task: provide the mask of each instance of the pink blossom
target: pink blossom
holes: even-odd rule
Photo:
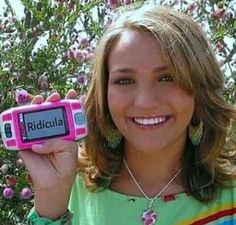
[[[132,0],[123,0],[123,4],[126,5],[133,3],[132,2]]]
[[[82,95],[79,97],[79,102],[80,100],[83,104],[85,102],[86,96],[87,95]]]
[[[87,77],[85,73],[81,72],[78,76],[77,79],[77,83],[83,85],[87,85],[88,82]]]
[[[74,56],[74,51],[72,49],[68,49],[66,54],[68,59],[72,59]]]
[[[3,196],[8,199],[11,199],[13,197],[14,193],[13,189],[9,187],[6,187],[3,191]]]
[[[217,20],[221,19],[223,16],[225,12],[225,9],[221,8],[216,9],[214,12],[213,11],[212,17]]]
[[[120,1],[118,0],[107,0],[108,5],[112,7],[113,8],[117,7],[120,3]]]
[[[193,2],[191,5],[190,3],[187,7],[187,11],[190,13],[193,13],[194,9],[195,11],[196,6]]]
[[[93,53],[88,53],[86,56],[86,60],[90,61],[89,62],[93,61],[94,55]]]
[[[93,52],[93,48],[91,46],[87,46],[86,49],[88,52],[88,53],[92,53]]]
[[[83,55],[84,53],[85,58],[86,60],[86,58],[89,53],[88,51],[84,49],[85,50],[82,50]]]
[[[40,90],[45,91],[47,91],[49,87],[49,85],[47,81],[42,81],[40,84]]]
[[[27,199],[31,198],[32,194],[32,190],[30,188],[26,187],[22,189],[21,194],[21,198],[23,199]]]
[[[27,91],[23,89],[18,89],[15,94],[16,96],[16,102],[20,105],[22,105],[28,103],[30,99],[29,95]]]
[[[221,42],[217,42],[216,45],[217,48],[219,52],[225,52],[225,50],[224,46]]]
[[[86,58],[84,54],[81,50],[76,50],[74,53],[74,57],[77,61],[81,62],[84,62]]]
[[[80,45],[84,47],[87,47],[89,44],[89,39],[86,37],[84,37],[80,39]]]

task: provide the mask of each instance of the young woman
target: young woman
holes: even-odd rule
[[[233,167],[234,153],[236,149],[234,141],[230,146],[226,143],[229,127],[236,119],[236,110],[226,103],[222,95],[223,85],[223,76],[207,41],[199,27],[192,19],[185,15],[167,8],[152,6],[145,7],[125,13],[111,25],[101,39],[97,48],[90,90],[85,103],[89,125],[89,135],[77,154],[77,143],[58,140],[49,141],[43,145],[34,145],[31,151],[20,152],[33,181],[35,196],[35,206],[29,215],[29,224],[52,225],[66,224],[81,225],[139,225],[163,224],[167,225],[208,224],[236,224],[236,206]],[[49,100],[54,102],[61,97],[54,93]],[[76,98],[76,92],[70,91],[67,97]],[[38,96],[33,101],[39,103],[43,100]]]

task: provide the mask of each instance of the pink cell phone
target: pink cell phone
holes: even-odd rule
[[[86,115],[82,103],[78,100],[71,99],[67,100],[63,100],[54,102],[45,102],[41,104],[33,104],[16,107],[4,111],[0,116],[0,129],[4,147],[9,150],[17,150],[30,149],[33,144],[42,144],[46,140],[52,138],[59,138],[67,140],[78,140],[84,138],[88,134]]]

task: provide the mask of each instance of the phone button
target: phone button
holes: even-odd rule
[[[12,138],[12,134],[11,125],[10,123],[5,123],[4,127],[4,131],[6,136],[6,138]]]
[[[85,118],[84,114],[85,113],[79,112],[74,114],[74,118],[76,125],[83,125],[85,122]]]

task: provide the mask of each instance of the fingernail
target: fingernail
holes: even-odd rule
[[[32,147],[32,150],[39,151],[43,149],[43,145],[41,144],[36,144],[32,145],[31,149]]]

